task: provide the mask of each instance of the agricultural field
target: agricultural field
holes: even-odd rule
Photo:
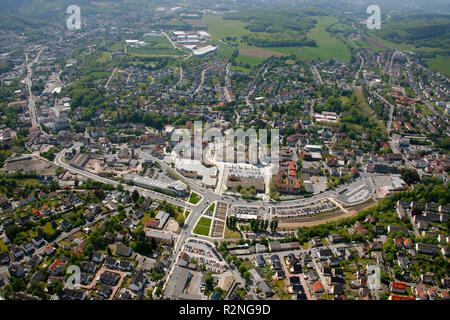
[[[450,56],[437,55],[436,58],[427,58],[425,59],[429,66],[431,68],[448,76],[450,76]]]
[[[236,58],[236,62],[237,62],[245,66],[246,67],[254,67],[258,65],[264,61],[265,59],[266,58],[248,56],[240,55]]]
[[[366,38],[365,41],[360,40],[362,41],[360,42],[364,42],[368,44],[372,47],[378,49],[385,50],[389,50],[389,47],[388,47],[384,45],[378,41],[376,41],[370,38]]]
[[[339,22],[336,22],[336,23],[329,26],[330,31],[346,32],[350,32],[353,30],[351,26],[347,24]]]
[[[283,56],[284,54],[277,52],[259,48],[249,48],[247,49],[243,49],[239,50],[239,54],[243,56],[246,56],[260,58],[268,58],[272,56]]]
[[[241,40],[244,35],[250,35],[251,32],[245,29],[246,23],[239,21],[224,20],[222,16],[212,15],[206,15],[203,20],[206,25],[208,31],[211,35],[214,40],[222,40],[228,37],[233,37]],[[244,44],[238,41],[238,49],[249,47]]]
[[[253,66],[258,64],[271,55],[295,55],[300,59],[311,60],[318,59],[327,59],[332,57],[346,61],[350,61],[350,54],[346,44],[334,37],[326,31],[327,27],[336,23],[338,19],[331,17],[313,17],[318,22],[313,29],[309,31],[307,36],[308,40],[313,40],[317,42],[317,47],[298,46],[296,47],[253,47],[248,45],[242,38],[253,33],[245,29],[247,23],[236,20],[225,20],[220,16],[208,15],[204,17],[205,23],[216,45],[219,45],[218,55],[231,56],[234,46],[238,49],[240,54],[236,61],[245,64]]]
[[[425,57],[425,61],[428,63],[429,67],[437,71],[445,74],[450,76],[450,57],[446,49],[434,48],[426,47],[422,47],[414,50]]]
[[[193,27],[201,27],[199,28],[205,27],[204,23],[203,23],[202,19],[183,19],[183,21]]]
[[[183,55],[186,53],[181,50],[173,48],[149,47],[144,47],[138,48],[132,47],[127,49],[127,52],[134,55],[141,56],[178,56]]]
[[[293,54],[297,56],[297,58],[310,61],[316,59],[320,59],[325,60],[331,58],[339,59],[349,63],[350,59],[350,53],[348,47],[341,41],[331,35],[326,29],[329,26],[336,23],[337,19],[333,17],[314,17],[318,22],[314,28],[308,32],[308,39],[316,41],[318,47],[290,47],[266,48],[271,50],[276,51],[290,55]]]

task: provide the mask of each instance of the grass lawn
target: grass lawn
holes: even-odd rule
[[[149,212],[144,212],[142,217],[141,220],[140,220],[143,225],[146,225],[144,224],[148,221],[147,220],[151,218],[151,217]]]
[[[240,233],[236,231],[230,230],[226,225],[225,228],[224,238],[240,238]]]
[[[164,46],[169,48],[172,47],[173,47],[165,36],[150,36],[146,37],[142,40],[153,45],[159,44],[163,44]]]
[[[252,69],[243,67],[241,66],[232,66],[231,68],[232,70],[242,72],[249,73],[253,70]]]
[[[195,235],[196,234],[208,236],[212,221],[213,220],[205,217],[201,217],[196,226],[194,230]]]
[[[250,260],[246,259],[247,260],[243,260],[241,264],[241,265],[246,266],[244,267],[248,270],[250,270],[254,268],[254,266],[251,262]]]
[[[292,294],[289,294],[287,290],[286,284],[284,280],[276,280],[278,281],[275,281],[274,291],[277,287],[278,290],[277,295],[280,299],[281,300],[291,300],[292,296]]]
[[[70,247],[71,245],[71,243],[67,241],[64,240],[58,243],[60,246],[65,246]]]
[[[6,246],[2,240],[0,240],[0,252],[4,252],[8,251]]]
[[[49,235],[53,235],[56,231],[53,228],[51,222],[47,222],[42,228],[43,232]]]
[[[105,63],[112,59],[111,58],[110,54],[107,52],[103,52],[101,56],[97,59],[97,63]]]
[[[214,212],[215,207],[215,203],[212,203],[208,209],[208,211],[210,211]]]
[[[256,66],[263,62],[266,59],[264,58],[254,57],[248,56],[244,56],[240,55],[236,58],[236,62],[241,63],[245,65],[249,65],[252,67]]]
[[[38,232],[36,231],[31,230],[33,229],[29,229],[27,232],[28,235],[30,239],[36,237],[38,234]]]
[[[202,197],[197,194],[193,192],[192,192],[189,199],[189,203],[197,204],[202,198]]]
[[[118,41],[116,42],[113,43],[115,44],[112,44],[109,48],[110,51],[113,52],[119,51],[123,51],[123,46],[122,42]]]

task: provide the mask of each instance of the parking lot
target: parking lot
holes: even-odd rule
[[[220,273],[228,269],[228,265],[222,260],[212,245],[207,242],[200,240],[190,239],[187,243],[185,247],[184,252],[188,254],[191,258],[197,260],[199,264],[205,264],[207,270],[217,273]]]
[[[293,206],[277,207],[274,208],[273,216],[283,218],[290,218],[304,216],[310,216],[325,212],[332,211],[339,208],[332,202],[327,199],[322,199],[324,200],[320,200],[313,202],[305,203]]]
[[[360,182],[351,186],[351,188],[343,189],[336,199],[340,202],[344,203],[349,205],[358,203],[367,200],[371,197],[372,193],[372,186],[368,180],[364,180]]]

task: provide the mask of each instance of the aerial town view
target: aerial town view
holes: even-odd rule
[[[227,301],[322,300],[450,300],[450,128],[450,0],[272,0],[4,0],[0,4],[0,300],[90,300]]]

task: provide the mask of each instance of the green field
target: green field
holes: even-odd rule
[[[252,67],[256,66],[263,62],[266,59],[264,58],[255,57],[245,56],[240,55],[236,58],[236,62],[241,63],[244,65],[248,64],[249,65]]]
[[[431,68],[448,76],[450,76],[450,56],[447,56],[439,55],[435,58],[427,58],[425,59],[429,66]]]
[[[232,66],[232,68],[231,66],[232,70],[242,72],[248,73],[252,71],[252,69],[243,67],[241,66]]]
[[[320,59],[325,60],[330,58],[334,58],[349,62],[351,58],[349,50],[346,45],[326,31],[327,27],[337,22],[337,19],[333,17],[314,17],[318,22],[314,28],[308,33],[308,38],[316,41],[318,47],[282,47],[266,48],[266,49],[288,54],[294,54],[300,59],[309,60]]]
[[[212,203],[208,209],[208,211],[210,211],[214,212],[215,207],[215,203]]]
[[[240,233],[237,231],[230,230],[226,225],[225,228],[224,238],[228,239],[239,238],[241,237]]]
[[[160,44],[160,46],[169,48],[173,47],[165,36],[154,35],[156,36],[149,36],[144,38],[143,41],[144,41],[151,44],[151,45],[155,45]]]
[[[209,235],[212,219],[201,217],[196,226],[193,232],[196,234],[207,236]]]
[[[234,48],[231,44],[226,42],[225,37],[235,37],[238,39],[237,43],[232,43],[237,45],[237,49],[244,49],[250,47],[245,42],[241,42],[242,36],[250,34],[250,32],[245,29],[246,23],[239,21],[223,20],[223,16],[213,15],[205,15],[203,19],[208,31],[212,37],[211,44],[218,46],[217,55],[230,58],[233,52]],[[248,64],[252,67],[259,64],[263,59],[253,57],[239,56],[236,60],[237,63]]]
[[[42,228],[43,232],[51,236],[52,235],[56,232],[53,228],[51,222],[47,222]]]
[[[119,41],[116,42],[109,47],[109,50],[112,52],[123,51],[123,43]]]
[[[127,46],[128,53],[136,55],[146,55],[150,56],[155,55],[153,56],[162,55],[172,55],[176,56],[185,54],[184,50],[175,49],[165,36],[150,36],[143,39],[148,45],[141,47],[135,47]]]
[[[327,27],[336,23],[337,19],[333,17],[315,17],[317,24],[308,34],[308,38],[317,41],[317,47],[265,47],[260,49],[270,50],[290,55],[294,54],[300,59],[310,60],[319,59],[328,59],[332,57],[348,62],[350,61],[350,53],[348,47],[343,42],[336,38],[326,31]],[[210,15],[206,15],[204,18],[208,31],[212,36],[214,44],[219,46],[218,54],[229,57],[233,51],[231,43],[237,45],[238,49],[253,48],[244,42],[241,42],[242,36],[250,34],[250,31],[245,29],[246,23],[238,21],[223,20],[222,16]],[[254,66],[265,60],[264,58],[251,57],[243,56],[239,56],[236,60],[237,62]],[[226,43],[226,44],[221,41],[227,37],[236,37],[238,41]],[[338,28],[343,28],[347,25],[339,25]]]
[[[131,47],[127,48],[127,52],[134,55],[145,56],[178,56],[183,55],[186,53],[181,50],[173,48],[157,47],[153,47],[147,46],[149,47],[139,47],[141,48]]]
[[[351,31],[353,30],[351,26],[350,25],[339,22],[336,23],[330,26],[329,29],[333,31],[340,31],[342,32]]]
[[[450,56],[447,54],[446,49],[435,48],[425,47],[421,47],[414,50],[412,50],[424,55],[428,56],[431,54],[437,55],[432,58],[425,58],[425,62],[426,61],[430,68],[450,76]]]
[[[6,252],[8,251],[6,246],[2,240],[0,240],[0,252]]]
[[[192,192],[190,196],[189,201],[191,203],[196,204],[203,198],[197,194],[193,192]]]
[[[108,52],[103,52],[101,56],[97,59],[97,63],[103,64],[106,63],[111,60],[111,56],[110,55]]]
[[[144,212],[142,217],[140,221],[141,223],[141,224],[145,225],[147,221],[151,218],[151,216],[149,212]]]
[[[224,39],[227,37],[235,37],[241,39],[244,35],[252,33],[245,29],[246,23],[239,21],[223,20],[223,16],[213,15],[205,15],[203,19],[206,26],[214,41]],[[244,43],[239,43],[239,47],[240,49],[249,47]]]

